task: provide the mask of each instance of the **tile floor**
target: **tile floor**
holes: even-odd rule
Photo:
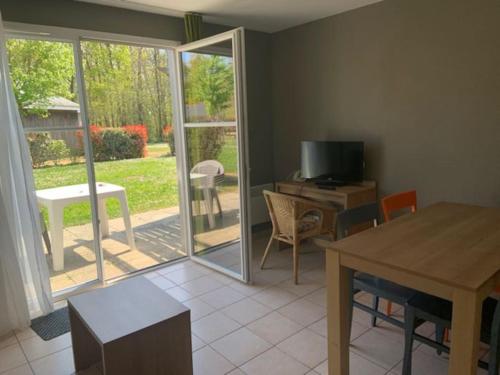
[[[308,244],[301,258],[300,285],[296,286],[291,282],[291,263],[290,250],[275,251],[271,254],[266,269],[255,273],[255,285],[245,285],[189,261],[169,266],[146,275],[149,280],[191,309],[194,371],[196,375],[243,374],[251,375],[276,374],[302,374],[315,375],[327,373],[327,367],[324,253]],[[67,334],[45,343],[29,329],[0,338],[0,375],[65,375],[74,373],[70,335]],[[369,328],[369,315],[355,309],[352,331],[351,358],[351,375],[400,375],[403,346],[402,331],[384,323],[375,328]],[[413,375],[438,375],[447,373],[447,356],[439,357],[427,346],[416,345],[414,354]],[[268,232],[259,232],[254,237],[254,263],[256,268],[267,238]],[[433,335],[433,327],[423,326],[420,333],[429,336]],[[359,299],[369,301],[369,296],[360,294]],[[97,374],[92,369],[86,375]],[[487,349],[482,347],[482,355],[486,354]],[[394,315],[401,314],[401,308]]]

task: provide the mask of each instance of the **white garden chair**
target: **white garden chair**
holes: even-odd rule
[[[207,176],[203,180],[202,184],[197,186],[193,186],[194,189],[199,190],[208,189],[210,193],[210,198],[211,200],[215,199],[218,209],[220,217],[222,214],[222,209],[217,190],[217,186],[221,184],[224,180],[224,168],[222,164],[218,161],[214,160],[205,160],[198,163],[191,169],[191,173],[201,174]],[[203,194],[193,194],[193,199],[198,203],[197,207],[199,212],[199,201],[203,199]]]

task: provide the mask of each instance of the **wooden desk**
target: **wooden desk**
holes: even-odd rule
[[[334,190],[320,189],[312,182],[304,182],[287,181],[276,183],[276,191],[287,194],[291,194],[320,201],[326,201],[334,204],[342,209],[352,208],[367,203],[376,202],[376,183],[372,181],[366,181],[358,185],[349,185],[338,187]]]
[[[352,270],[358,270],[452,301],[453,310],[451,354],[448,373],[454,375],[476,375],[482,303],[500,279],[500,208],[489,208],[449,203],[439,203],[423,209],[414,214],[410,214],[336,242],[317,240],[316,244],[326,247],[328,343],[329,375],[349,375],[349,323]]]

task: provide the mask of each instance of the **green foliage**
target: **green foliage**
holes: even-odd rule
[[[137,134],[126,131],[122,129],[118,129],[106,128],[92,134],[92,142],[94,154],[94,160],[98,162],[116,160],[140,158],[144,156],[146,145]]]
[[[74,88],[74,80],[75,72],[72,47],[69,43],[50,42],[31,40],[11,39],[7,41],[7,46],[11,76],[13,87],[19,110],[24,114],[37,114],[41,116],[47,116],[48,98],[55,96],[61,96],[71,100],[75,99]]]
[[[210,121],[234,120],[234,86],[232,60],[230,58],[214,55],[192,54],[189,62],[184,64],[184,72],[186,99],[188,105],[193,105],[199,103],[203,103]]]
[[[67,159],[70,155],[70,150],[63,140],[54,140],[46,133],[32,133],[27,137],[32,160],[33,168],[39,168],[44,166],[49,162],[55,165],[59,165],[61,160]]]
[[[167,56],[165,51],[152,48],[140,47],[89,41],[84,41],[82,45],[82,55],[85,81],[89,105],[89,114],[90,122],[105,127],[119,127],[123,125],[136,123],[147,124],[149,137],[154,142],[161,141],[163,124],[172,122],[172,106],[170,92],[170,84],[166,69],[167,65]]]

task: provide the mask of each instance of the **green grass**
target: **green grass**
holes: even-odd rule
[[[178,206],[178,193],[176,163],[175,157],[157,157],[94,163],[96,181],[105,182],[122,186],[126,189],[130,214],[139,213],[162,208]],[[36,190],[56,187],[87,183],[87,173],[85,164],[73,164],[71,165],[45,167],[34,170]],[[90,203],[85,202],[66,206],[64,214],[64,226],[72,226],[91,222],[91,212]],[[232,142],[227,142],[220,155],[219,159],[224,166],[227,174],[236,174],[236,145]],[[110,218],[120,217],[121,213],[117,199],[109,198],[107,202],[107,210]],[[164,144],[147,145],[151,156],[169,154],[168,145]],[[234,179],[228,178],[223,189],[234,188]],[[46,218],[47,213],[44,208],[43,212]]]

